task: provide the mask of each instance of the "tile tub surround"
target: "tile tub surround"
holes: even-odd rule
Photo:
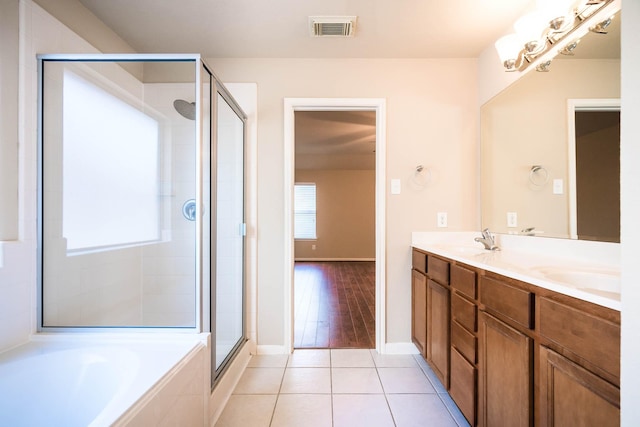
[[[464,426],[468,425],[426,363],[418,355],[380,355],[375,350],[359,349],[296,349],[292,355],[263,355],[253,356],[215,426],[220,427],[238,426],[267,427],[296,426],[359,427],[394,426],[398,427],[421,426]]]
[[[554,278],[544,271],[569,272],[586,275],[602,273],[613,280],[620,280],[620,244],[577,240],[508,235],[496,235],[496,241],[501,251],[485,251],[482,245],[473,239],[480,236],[480,232],[413,232],[412,237],[412,247],[429,252],[485,270],[490,271],[544,288],[619,311],[621,308],[620,293],[594,293],[563,279],[559,273]]]

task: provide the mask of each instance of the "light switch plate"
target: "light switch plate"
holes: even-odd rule
[[[554,179],[553,182],[553,194],[563,194],[563,180],[561,179]]]
[[[517,212],[507,212],[507,227],[512,227],[510,228],[517,227]]]
[[[400,194],[401,192],[401,180],[399,179],[391,179],[391,194],[396,195]]]

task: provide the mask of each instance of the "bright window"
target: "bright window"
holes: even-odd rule
[[[316,185],[312,183],[308,184],[295,184],[294,189],[294,239],[316,239]]]
[[[159,199],[158,195],[159,153],[159,122],[110,93],[73,73],[66,71],[64,75],[63,104],[63,235],[66,239],[69,252],[135,244],[159,239]]]

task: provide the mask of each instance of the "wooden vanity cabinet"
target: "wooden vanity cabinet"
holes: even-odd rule
[[[570,306],[564,301],[559,301],[546,297],[540,297],[537,301],[537,315],[540,319],[537,326],[542,341],[538,353],[538,388],[539,392],[538,409],[540,426],[554,426],[577,425],[590,427],[609,426],[618,426],[620,422],[620,332],[619,313],[602,307],[592,306],[582,309]]]
[[[544,346],[539,346],[539,357],[539,425],[543,427],[552,426],[571,426],[616,427],[620,425],[620,389],[565,357]]]
[[[483,311],[480,313],[479,332],[478,426],[531,426],[533,422],[533,351],[533,343],[530,337]]]
[[[444,386],[448,388],[449,380],[450,313],[449,266],[449,262],[442,259],[417,250],[413,249],[412,260],[412,340],[425,359],[429,364]]]
[[[426,358],[427,338],[427,288],[426,265],[426,254],[414,249],[412,257],[413,262],[412,277],[412,340],[422,355]]]
[[[527,283],[424,252],[414,251],[414,267],[412,277],[412,338],[469,423],[478,426],[617,426],[620,420],[620,312]]]
[[[482,275],[479,286],[479,302],[481,306],[478,337],[479,341],[478,418],[478,426],[508,425],[513,426],[533,426],[534,383],[533,368],[534,357],[532,333],[529,329],[533,326],[534,316],[534,294],[528,290],[519,287],[511,281],[503,280],[496,276]]]
[[[426,360],[445,388],[449,387],[450,307],[449,270],[450,262],[435,256],[427,255],[427,337]]]
[[[449,388],[449,358],[450,336],[450,292],[448,288],[428,278],[427,286],[427,361],[445,388]]]
[[[477,344],[477,326],[478,326],[476,297],[477,281],[477,274],[475,270],[458,264],[451,264],[450,271],[451,303],[451,337],[450,360],[450,377],[449,394],[472,427],[476,424],[477,414]]]

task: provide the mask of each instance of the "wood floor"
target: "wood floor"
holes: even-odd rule
[[[375,348],[375,262],[296,262],[294,270],[295,319],[294,348]]]

